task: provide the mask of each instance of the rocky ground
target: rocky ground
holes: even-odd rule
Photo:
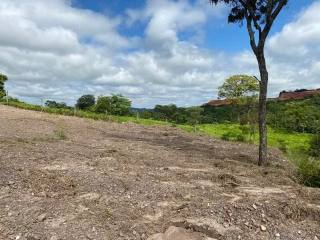
[[[154,239],[154,234],[169,232],[175,227],[198,239],[258,239],[313,240],[320,239],[320,190],[303,187],[296,183],[291,170],[283,156],[276,149],[270,152],[272,161],[268,167],[260,168],[256,166],[257,148],[248,144],[226,142],[204,136],[191,135],[170,127],[148,127],[128,123],[122,124],[46,114],[7,107],[0,105],[0,240],[15,239],[81,240],[128,239]]]

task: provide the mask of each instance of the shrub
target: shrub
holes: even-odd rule
[[[319,159],[311,158],[303,158],[297,161],[298,174],[300,182],[305,185],[311,187],[320,187],[320,161]]]
[[[95,97],[92,95],[84,95],[80,97],[77,101],[76,107],[83,110],[88,109],[91,107],[95,105]]]
[[[309,153],[310,155],[316,157],[320,157],[320,133],[319,133],[315,135],[314,135],[312,139],[311,138]]]
[[[246,138],[245,137],[241,132],[229,131],[225,133],[220,137],[224,140],[229,141],[236,141],[245,142]]]

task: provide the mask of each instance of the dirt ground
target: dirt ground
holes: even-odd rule
[[[285,158],[275,149],[270,152],[272,161],[269,167],[261,168],[255,166],[257,148],[248,144],[226,142],[204,136],[192,135],[170,127],[152,127],[142,126],[131,123],[116,123],[53,115],[17,109],[0,105],[0,239],[41,240],[62,240],[146,239],[154,233],[163,232],[170,226],[179,226],[202,235],[204,239],[258,239],[313,240],[320,239],[320,189],[307,188],[297,184]]]

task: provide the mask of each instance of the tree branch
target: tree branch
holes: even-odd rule
[[[249,34],[250,40],[250,44],[254,53],[256,54],[257,50],[257,48],[254,32],[252,28],[252,19],[247,13],[245,14],[247,25],[247,29]]]
[[[250,5],[249,3],[245,3],[243,0],[239,0],[239,1],[243,7],[243,8],[248,10],[250,14],[253,21],[253,23],[256,29],[259,33],[260,35],[262,31],[262,30],[257,20],[256,16],[254,12],[254,9]]]
[[[269,1],[268,10],[270,7],[271,11],[269,9],[266,19],[266,24],[262,32],[262,38],[266,39],[266,38],[269,33],[274,21],[277,17],[281,11],[283,7],[287,4],[288,0],[281,0],[279,1],[277,6],[273,12],[272,13],[273,5],[273,0],[271,2],[271,4]]]

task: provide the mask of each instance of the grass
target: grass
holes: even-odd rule
[[[294,133],[290,133],[278,130],[272,129],[270,126],[268,129],[268,145],[274,147],[281,148],[283,149],[285,144],[288,153],[296,150],[307,151],[310,146],[310,141],[312,137],[312,134]],[[210,136],[221,138],[225,140],[237,141],[238,137],[239,136],[243,135],[240,125],[236,124],[202,124],[198,126],[199,132],[206,134]],[[194,131],[194,127],[185,125],[180,126],[180,128],[186,131],[190,132]],[[258,135],[256,132],[251,140],[254,144],[258,144]],[[249,141],[248,136],[242,140],[250,142]],[[225,137],[229,135],[229,139]]]
[[[64,130],[65,129],[60,128],[60,129],[54,131],[54,133],[59,140],[66,140],[67,138],[67,136]]]
[[[13,101],[9,101],[8,103],[2,102],[3,103],[0,102],[2,104],[18,108],[28,110],[38,111],[45,112],[51,114],[63,115],[68,116],[74,116],[82,118],[87,118],[97,120],[109,121],[122,123],[125,122],[133,122],[138,124],[147,125],[168,125],[168,123],[161,121],[150,119],[143,119],[130,116],[116,116],[90,112],[86,111],[78,110],[75,111],[72,109],[52,108],[44,107],[37,105],[28,104],[23,102]]]

